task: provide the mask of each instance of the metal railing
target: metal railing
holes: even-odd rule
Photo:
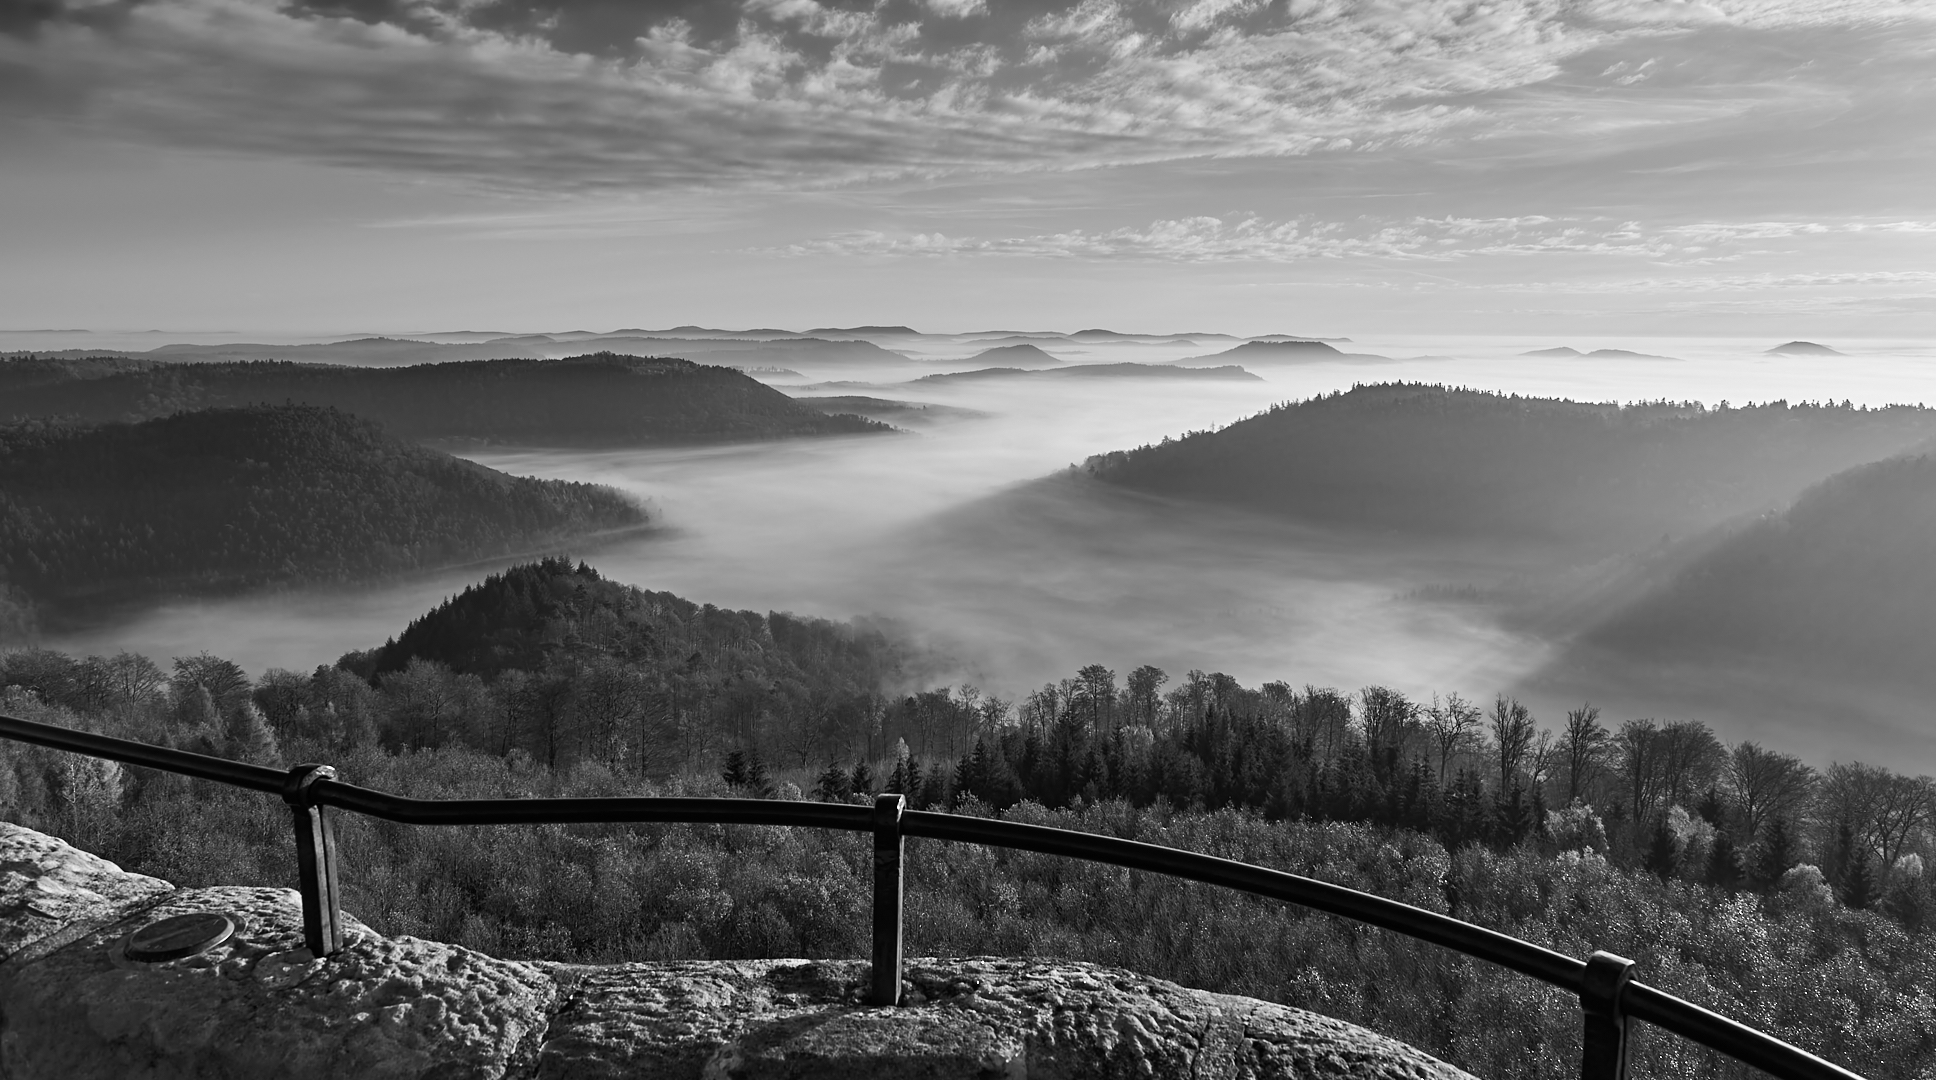
[[[1862,1080],[1858,1075],[1797,1047],[1632,978],[1635,962],[1601,951],[1584,961],[1435,912],[1317,880],[1190,851],[1100,835],[1014,822],[907,810],[902,794],[878,795],[872,806],[758,799],[657,797],[427,800],[399,796],[340,782],[329,765],[301,764],[286,771],[2,716],[0,737],[279,795],[292,809],[306,946],[317,957],[333,954],[345,944],[339,905],[339,864],[328,807],[414,825],[614,823],[679,823],[808,826],[873,834],[873,919],[869,1005],[899,1005],[903,964],[903,869],[905,837],[923,837],[1058,855],[1179,877],[1272,898],[1390,930],[1525,974],[1578,997],[1584,1016],[1582,1080],[1622,1080],[1627,1073],[1630,1019],[1640,1019],[1785,1080]]]

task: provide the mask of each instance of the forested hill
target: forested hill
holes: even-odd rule
[[[1685,662],[1722,658],[1769,662],[1791,671],[1881,678],[1899,686],[1936,688],[1936,456],[1921,453],[1858,467],[1812,488],[1785,511],[1762,518],[1699,555],[1665,583],[1588,635],[1588,641],[1625,655]]]
[[[10,391],[0,406],[0,416],[72,418],[92,422],[151,418],[194,408],[293,403],[335,407],[379,422],[404,438],[551,446],[602,446],[735,440],[885,431],[888,426],[855,416],[832,416],[804,406],[736,370],[683,361],[598,353],[557,360],[507,359],[380,368],[365,368],[270,361],[158,365],[99,378],[73,378]],[[9,366],[20,361],[0,361],[0,386]]]
[[[110,356],[39,356],[30,354],[0,358],[0,393],[8,396],[0,399],[0,408],[12,412],[13,394],[32,387],[106,378],[113,375],[144,372],[155,367],[155,362],[141,359]]]
[[[139,423],[81,427],[33,423],[0,428],[0,581],[33,600],[50,620],[157,595],[208,594],[267,584],[358,582],[385,575],[546,548],[596,532],[642,525],[646,514],[617,491],[594,485],[514,477],[395,439],[372,422],[332,410],[301,405],[197,411]]]
[[[744,746],[761,741],[781,753],[820,752],[828,747],[871,745],[884,693],[926,674],[936,659],[890,627],[724,609],[603,579],[591,566],[549,558],[492,575],[412,622],[399,636],[377,648],[344,656],[338,666],[386,686],[465,684],[497,704],[473,711],[503,718],[501,732],[465,736],[481,745],[520,746],[548,764],[587,755],[616,764],[661,760],[667,754],[687,759],[724,736]],[[410,729],[395,736],[405,744],[432,745],[458,732]]]
[[[1936,410],[1919,407],[1872,409],[1780,403],[1731,409],[1659,403],[1622,407],[1413,384],[1381,384],[1283,405],[1223,429],[1088,459],[1084,471],[1101,481],[1181,497],[1209,500],[1355,531],[1566,546],[1575,555],[1603,554],[1701,531],[1729,518],[1778,506],[1835,472],[1896,454],[1936,434]]]

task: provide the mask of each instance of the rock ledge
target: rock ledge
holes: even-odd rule
[[[302,949],[299,900],[292,890],[231,887],[177,890],[29,830],[0,822],[0,1076],[25,1080],[103,1077],[360,1077],[465,1080],[659,1077],[701,1080],[951,1078],[1362,1078],[1366,1080],[1457,1080],[1467,1075],[1410,1047],[1336,1020],[1254,999],[1203,992],[1131,972],[1075,962],[986,957],[908,962],[907,1005],[886,1010],[861,1005],[868,965],[858,961],[767,960],[582,966],[510,962],[440,942],[384,937],[349,918],[350,945],[322,962]],[[160,963],[132,962],[123,952],[127,935],[152,920],[197,911],[223,911],[238,928],[231,940],[201,955]]]

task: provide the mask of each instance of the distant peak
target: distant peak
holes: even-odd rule
[[[896,335],[918,336],[918,332],[907,326],[865,325],[852,327],[825,327],[809,330],[807,335],[814,335],[830,333]]]
[[[1583,355],[1579,350],[1565,346],[1530,351],[1520,354],[1527,356],[1552,357],[1578,357]]]
[[[1844,354],[1833,348],[1813,342],[1796,340],[1766,350],[1766,355],[1820,355],[1839,356]]]

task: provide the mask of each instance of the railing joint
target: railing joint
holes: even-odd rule
[[[1581,1068],[1581,1080],[1626,1080],[1629,1055],[1629,1023],[1623,1000],[1624,994],[1633,977],[1636,962],[1605,951],[1596,951],[1587,959],[1579,994],[1584,1023]]]
[[[324,806],[316,801],[313,787],[319,780],[333,780],[337,774],[332,766],[307,762],[289,769],[280,795],[291,809],[297,850],[298,888],[301,895],[305,946],[314,957],[326,957],[340,950],[344,941],[340,906],[338,862],[332,822]]]

